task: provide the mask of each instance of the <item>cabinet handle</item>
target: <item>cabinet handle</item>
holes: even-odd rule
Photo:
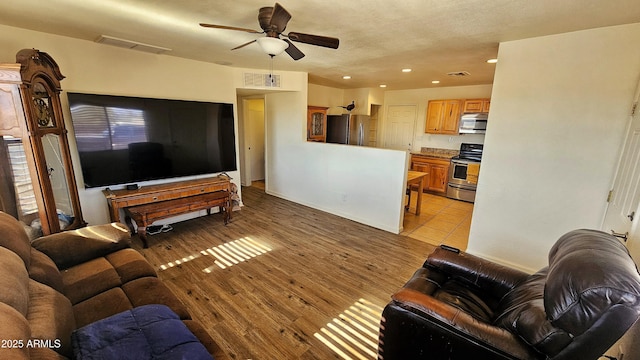
[[[627,241],[628,237],[628,232],[622,233],[617,233],[613,230],[611,230],[611,234],[616,237],[619,238],[625,242]]]

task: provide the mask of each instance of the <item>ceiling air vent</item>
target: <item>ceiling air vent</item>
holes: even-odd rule
[[[275,74],[253,73],[244,73],[244,87],[273,87],[280,88],[281,86],[280,79],[280,75]]]
[[[114,46],[146,52],[151,53],[157,54],[161,54],[166,52],[171,51],[171,49],[137,42],[129,40],[121,39],[109,36],[104,35],[100,35],[95,41],[95,42]]]
[[[451,72],[447,73],[448,76],[461,77],[463,77],[471,75],[468,71],[454,71],[456,72]]]

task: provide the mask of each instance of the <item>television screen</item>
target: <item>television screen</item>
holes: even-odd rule
[[[84,181],[87,188],[157,179],[216,173],[236,170],[233,104],[88,94],[67,93],[72,120]]]

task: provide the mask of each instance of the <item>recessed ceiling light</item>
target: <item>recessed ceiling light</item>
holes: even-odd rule
[[[351,79],[351,76],[346,75],[342,77],[342,78],[346,80]]]
[[[441,82],[438,80],[434,80],[433,79],[432,84],[438,84]]]
[[[409,68],[405,68],[401,70],[403,71],[401,72],[408,73],[412,71],[413,70]]]
[[[493,64],[498,62],[498,59],[496,58],[492,59],[487,60],[487,63],[491,63]]]
[[[378,86],[381,88],[385,88],[388,86],[386,84],[382,84]]]

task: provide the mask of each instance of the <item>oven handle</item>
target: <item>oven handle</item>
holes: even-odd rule
[[[476,185],[465,185],[452,183],[448,183],[447,185],[452,188],[462,190],[472,191],[476,191],[477,187]]]

